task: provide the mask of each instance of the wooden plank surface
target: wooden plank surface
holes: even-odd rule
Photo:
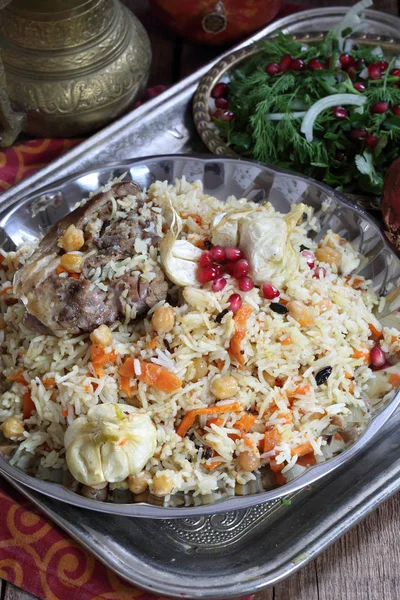
[[[256,595],[255,600],[400,600],[400,539],[398,521],[398,515],[400,511],[400,493],[385,503],[313,561],[289,578],[274,587]],[[221,50],[188,43],[176,38],[151,16],[146,0],[123,0],[140,18],[148,31],[153,51],[153,65],[149,82],[150,86],[160,84],[168,85],[184,77],[219,54]],[[0,600],[35,600],[33,596],[0,579]],[[309,7],[313,6],[350,5],[354,4],[353,0],[342,0],[338,2],[327,0],[296,0],[297,3]],[[400,0],[381,0],[375,3],[374,9],[394,14],[399,14]]]

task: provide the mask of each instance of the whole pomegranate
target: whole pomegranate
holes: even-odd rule
[[[397,250],[400,251],[400,157],[394,162],[393,162],[387,171],[385,177],[382,195],[381,207],[384,221],[386,228],[386,234],[389,240],[395,245]]]
[[[188,3],[184,0],[148,0],[157,16],[172,30],[192,42],[204,43],[214,45],[230,43],[245,37],[264,26],[276,16],[282,4],[282,0],[192,0]]]

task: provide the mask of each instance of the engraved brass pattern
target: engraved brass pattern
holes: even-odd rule
[[[145,30],[133,14],[117,0],[90,0],[78,6],[71,0],[71,10],[63,13],[46,13],[47,21],[41,20],[42,16],[28,10],[15,12],[12,3],[1,14],[0,34],[4,38],[2,54],[7,84],[7,93],[13,108],[26,114],[26,132],[41,137],[59,137],[81,135],[100,127],[117,116],[131,104],[146,84],[151,62],[151,46]],[[6,105],[6,98],[0,99],[0,129],[3,129],[1,146],[5,144],[5,128],[1,125],[7,121],[5,114],[10,109]],[[29,6],[29,0],[20,0],[20,4]],[[9,134],[6,143],[12,143]]]
[[[54,14],[54,20],[41,20],[32,18],[33,13],[26,10],[26,16],[16,15],[12,9],[12,4],[3,12],[0,22],[0,33],[9,41],[25,48],[48,50],[57,49],[63,49],[80,45],[104,33],[109,26],[111,21],[115,14],[115,0],[94,0],[89,10],[82,7],[82,14],[73,14],[68,18],[61,20],[57,19],[57,13]],[[25,3],[29,8],[29,0]]]

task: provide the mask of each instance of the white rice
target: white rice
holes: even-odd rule
[[[360,259],[355,250],[331,232],[319,244],[333,246],[341,251],[339,267],[325,265],[327,276],[318,280],[302,258],[296,275],[286,282],[280,275],[272,283],[282,290],[281,298],[301,301],[314,308],[315,317],[311,325],[302,328],[292,316],[274,313],[257,286],[249,292],[239,292],[231,276],[223,292],[213,293],[209,284],[202,287],[203,295],[185,289],[179,296],[174,327],[167,335],[156,336],[151,324],[151,315],[164,301],[152,307],[146,318],[135,322],[128,310],[124,322],[113,325],[113,348],[118,354],[117,361],[104,366],[104,377],[98,377],[91,364],[89,335],[57,337],[36,334],[23,325],[24,307],[21,301],[13,304],[11,281],[16,267],[32,253],[33,247],[25,245],[16,252],[2,253],[4,270],[0,270],[0,333],[1,353],[0,422],[15,416],[23,418],[23,396],[29,391],[35,407],[33,414],[24,421],[24,433],[11,463],[26,469],[32,455],[40,468],[66,469],[63,435],[68,424],[97,404],[110,402],[129,403],[145,410],[157,426],[157,450],[147,464],[150,488],[162,472],[174,480],[173,490],[203,495],[245,484],[256,478],[256,472],[241,470],[238,457],[250,449],[261,454],[261,464],[284,465],[280,476],[289,481],[302,471],[295,449],[308,444],[317,463],[329,456],[345,447],[346,440],[332,437],[337,419],[341,419],[341,429],[360,434],[371,418],[370,405],[366,394],[372,373],[364,358],[357,358],[357,351],[368,351],[374,344],[369,325],[377,321],[372,311],[383,301],[366,289],[354,289],[354,280],[343,277],[358,266]],[[208,238],[208,230],[213,217],[226,209],[226,204],[203,193],[201,182],[190,184],[183,179],[172,186],[160,181],[153,184],[145,197],[149,209],[159,217],[156,227],[161,235],[164,213],[170,201],[181,216],[185,238],[197,245]],[[172,371],[183,380],[182,388],[169,395],[135,379],[130,380],[135,392],[130,399],[120,388],[119,367],[127,357],[132,357],[136,377],[141,376],[141,361],[147,361]],[[234,398],[218,402],[218,407],[239,402],[244,411],[218,414],[218,423],[209,422],[212,416],[201,416],[183,439],[175,432],[187,410],[212,406],[217,402],[210,389],[214,378],[231,374],[239,385]],[[103,289],[111,276],[133,271],[140,263],[140,270],[151,281],[153,261],[160,261],[156,250],[138,239],[135,257],[109,263],[106,268],[95,268],[90,274],[91,281]],[[214,319],[227,306],[231,293],[240,293],[244,303],[252,308],[243,343],[244,368],[240,369],[229,353],[229,344],[236,328],[231,311],[219,323]],[[297,251],[302,243],[313,251],[317,247],[307,235],[319,227],[311,210],[307,208],[307,220],[295,228],[290,240]],[[384,329],[382,348],[389,354],[400,352],[399,331]],[[249,432],[239,436],[234,423],[246,412],[256,418]],[[271,430],[276,430],[279,440],[274,448],[263,452],[264,435]],[[315,374],[329,365],[333,372],[325,384],[317,385]],[[196,358],[207,361],[207,375],[196,380]],[[248,201],[231,197],[226,201],[232,208],[241,207]],[[124,199],[113,204],[113,212],[124,211]],[[17,374],[25,378],[26,383],[6,379]],[[319,308],[327,298],[331,302],[326,312]],[[385,399],[389,399],[396,391],[389,386]],[[263,209],[269,214],[276,212],[268,203]],[[215,455],[205,458],[207,447]],[[308,386],[303,394],[299,386]]]

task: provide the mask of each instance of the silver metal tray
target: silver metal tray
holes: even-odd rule
[[[130,582],[157,594],[176,597],[217,598],[241,596],[258,591],[283,579],[310,560],[366,515],[381,502],[400,489],[400,446],[399,439],[400,413],[396,413],[369,446],[343,467],[295,495],[290,506],[275,503],[209,517],[163,521],[140,520],[110,515],[106,520],[102,514],[76,508],[30,491],[16,482],[11,482],[37,506],[101,560]],[[111,161],[127,159],[146,154],[192,152],[205,150],[194,129],[191,117],[191,98],[200,79],[220,57],[164,93],[90,138],[57,160],[0,195],[0,211],[9,208],[24,196],[60,178]],[[335,24],[344,14],[345,8],[312,9],[290,16],[270,25],[236,48],[242,47],[279,29],[290,32],[324,31]],[[368,32],[397,38],[400,28],[400,20],[394,16],[367,10]]]

